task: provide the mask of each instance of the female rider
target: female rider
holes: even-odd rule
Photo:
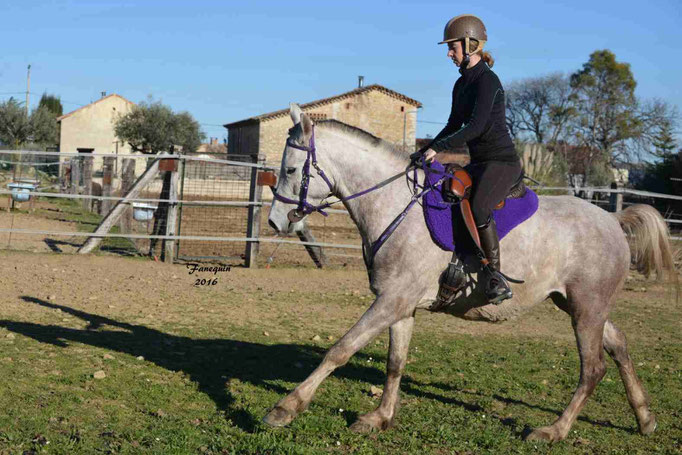
[[[446,25],[442,44],[447,43],[448,47],[447,55],[459,69],[461,75],[455,83],[452,95],[452,106],[447,125],[422,151],[425,161],[430,162],[437,153],[454,149],[466,143],[470,154],[470,164],[466,167],[473,180],[472,190],[469,198],[480,239],[481,247],[491,267],[485,269],[485,293],[490,303],[497,304],[504,300],[512,297],[512,292],[506,280],[500,273],[500,250],[496,226],[492,214],[492,209],[503,200],[522,174],[522,167],[506,125],[504,92],[498,77],[491,69],[494,61],[490,54],[482,51],[487,38],[486,29],[481,20],[472,15],[461,15],[451,19]],[[453,260],[441,279],[441,291],[443,287],[443,277],[449,277],[450,291],[466,283],[463,266],[454,254]]]

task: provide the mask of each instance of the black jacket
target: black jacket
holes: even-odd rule
[[[504,92],[498,77],[482,59],[472,68],[460,68],[461,75],[453,87],[451,113],[447,124],[428,146],[437,152],[446,151],[467,144],[472,162],[493,161],[518,161],[519,159],[506,125]]]

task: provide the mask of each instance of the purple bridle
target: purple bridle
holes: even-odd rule
[[[403,211],[392,221],[382,233],[370,246],[371,256],[366,261],[369,268],[377,252],[404,219],[407,213],[422,196],[442,183],[445,178],[454,176],[449,173],[430,169],[425,161],[421,159],[421,169],[425,172],[434,172],[443,175],[435,184],[429,184],[422,186],[417,184],[417,166],[411,164],[407,169],[369,188],[338,200],[317,205],[310,204],[307,200],[311,164],[327,184],[332,195],[334,187],[321,168],[317,164],[314,129],[314,125],[308,146],[297,145],[287,138],[287,146],[308,152],[302,170],[302,179],[300,184],[299,199],[295,200],[288,198],[277,193],[274,187],[270,187],[276,200],[290,204],[296,204],[297,208],[291,210],[288,214],[289,222],[295,222],[299,221],[312,212],[318,212],[325,216],[329,215],[322,210],[334,204],[350,200],[359,197],[384,186],[405,175],[413,169],[413,195],[410,201]],[[429,181],[425,178],[425,183]]]
[[[327,203],[314,206],[307,201],[307,197],[310,177],[310,164],[314,167],[318,174],[327,184],[330,190],[330,195],[333,191],[333,186],[324,172],[317,164],[314,129],[314,125],[309,143],[309,146],[305,146],[296,144],[289,139],[287,141],[287,146],[307,152],[307,156],[302,169],[302,179],[300,185],[299,197],[298,201],[286,197],[279,194],[271,187],[274,197],[281,202],[292,204],[297,204],[297,208],[290,211],[288,217],[290,221],[294,222],[299,221],[308,214],[317,211],[325,216],[329,215],[321,209],[329,207],[332,203]]]

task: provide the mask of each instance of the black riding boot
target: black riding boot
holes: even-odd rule
[[[484,267],[483,271],[485,278],[484,292],[490,304],[498,304],[507,299],[512,298],[513,294],[507,281],[501,273],[499,240],[496,227],[495,221],[491,218],[489,222],[482,226],[477,226],[482,250],[489,262],[488,267]]]
[[[439,280],[439,286],[438,297],[437,297],[441,304],[449,304],[457,293],[460,290],[465,287],[467,280],[466,272],[464,270],[464,265],[453,251],[453,256],[446,269],[441,274]]]

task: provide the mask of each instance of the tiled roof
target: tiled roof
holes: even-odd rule
[[[99,99],[87,105],[81,107],[73,111],[63,115],[57,118],[57,121],[60,121],[86,108],[102,101],[109,98],[113,97],[117,97],[130,104],[136,104],[132,102],[117,94],[112,94],[107,96],[106,96]]]
[[[299,106],[304,110],[331,103],[347,98],[353,97],[373,90],[379,91],[389,96],[417,107],[422,107],[421,103],[400,93],[377,84],[373,84],[365,87],[360,88],[334,96],[310,102]],[[289,108],[284,109],[272,112],[230,123],[222,125],[227,128],[234,125],[247,122],[255,122],[264,121],[290,114],[289,113]]]

